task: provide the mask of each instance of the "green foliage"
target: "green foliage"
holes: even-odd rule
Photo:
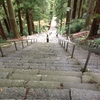
[[[57,31],[59,31],[57,32],[61,34],[65,33],[65,25],[62,25],[62,28],[60,30],[60,26]]]
[[[80,19],[75,19],[77,20],[73,20],[70,24],[69,29],[70,27],[70,33],[72,33],[79,32],[84,26],[84,20]]]
[[[9,34],[7,34],[7,38],[14,38],[14,34],[12,32],[11,30]]]
[[[95,13],[94,18],[100,18],[100,14],[96,14]]]
[[[27,11],[31,11],[30,12],[32,15],[34,21],[43,20],[41,19],[47,18],[48,12],[50,12],[49,9],[49,3],[51,3],[47,1],[49,0],[38,1],[40,0],[23,0],[21,4],[21,6],[23,9],[22,10],[25,15],[26,10]]]
[[[65,0],[55,0],[55,6],[54,4],[55,10],[55,15],[57,18],[57,20],[61,20],[61,19],[65,18],[66,13],[67,1]]]
[[[5,43],[6,41],[7,40],[3,40],[0,36],[0,43]]]
[[[23,36],[27,36],[28,34],[27,30],[24,29],[22,34]]]
[[[97,44],[100,44],[100,38],[98,38],[93,41]]]

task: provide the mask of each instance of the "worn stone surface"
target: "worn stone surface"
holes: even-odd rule
[[[23,87],[24,86],[24,82],[26,81],[22,80],[14,80],[4,79],[0,79],[0,87]]]
[[[79,89],[76,89],[72,88],[71,91],[71,96],[72,100],[100,100],[100,92],[98,91],[87,90],[81,89],[83,90]]]
[[[91,85],[94,81],[93,77],[88,75],[82,75],[82,83],[91,83]]]
[[[27,81],[31,80],[35,80],[40,81],[41,77],[41,75],[31,75],[27,74],[23,73],[25,74],[18,74],[20,73],[17,74],[16,73],[12,74],[9,78],[10,79],[17,80],[21,80],[22,79]]]
[[[14,72],[16,70],[13,68],[1,68],[0,66],[0,72],[8,72],[10,74]]]
[[[51,82],[45,81],[30,81],[26,83],[25,86],[25,87],[32,88],[43,88],[52,89],[56,89],[60,87],[60,82],[56,82],[50,81]]]
[[[98,91],[98,85],[96,84],[83,83],[76,83],[72,82],[74,83],[70,82],[63,82],[63,88],[70,89],[71,88],[84,89],[89,90],[93,90]]]
[[[68,76],[72,76],[81,77],[82,76],[82,72],[70,71],[49,71],[45,70],[41,70],[40,69],[39,74],[46,75],[55,75]]]
[[[10,88],[4,87],[3,87],[1,92],[0,90],[0,100],[5,99],[3,100],[7,99],[6,100],[12,99],[10,100],[15,99],[24,99],[24,97],[26,89],[22,87],[21,89],[21,87],[19,88],[14,87]]]
[[[9,73],[7,72],[0,72],[0,79],[6,79]]]
[[[70,100],[69,94],[69,90],[65,89],[30,89],[29,92],[28,96],[27,94],[27,99],[33,99],[36,100],[34,99],[47,100]]]
[[[42,75],[41,79],[42,77],[42,81],[49,81],[62,82],[79,82],[80,84],[81,80],[81,79],[77,77],[66,76],[62,76],[52,75]]]

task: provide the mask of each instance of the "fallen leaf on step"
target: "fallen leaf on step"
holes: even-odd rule
[[[60,83],[60,87],[57,89],[63,89],[63,83]]]
[[[0,88],[0,92],[4,91],[2,90],[4,89]]]

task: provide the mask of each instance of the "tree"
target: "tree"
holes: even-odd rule
[[[14,12],[12,2],[11,0],[6,0],[8,9],[10,22],[12,31],[14,35],[14,38],[20,38],[20,34],[18,32],[17,24],[16,24]]]
[[[79,4],[78,15],[78,19],[81,17],[82,9],[83,0],[80,0]]]
[[[90,0],[89,7],[87,11],[87,14],[85,23],[84,27],[86,27],[90,25],[91,20],[93,16],[94,9],[95,5],[95,0]]]
[[[93,36],[97,36],[99,34],[97,32],[99,27],[100,21],[100,0],[97,0],[95,8],[95,16],[93,20],[93,21],[90,32],[88,36],[88,38],[92,37]]]
[[[77,5],[77,1],[79,0],[74,0],[73,9],[72,15],[72,19],[75,19],[76,15]]]
[[[71,0],[68,0],[68,4],[67,7],[69,7],[69,11],[67,11],[66,16],[66,32],[67,38],[68,40],[69,30],[70,21],[71,13],[70,9],[71,5]],[[68,25],[68,30],[67,28]]]
[[[0,21],[0,35],[2,38],[2,39],[6,40],[6,38],[2,25]]]
[[[23,23],[21,13],[20,1],[18,0],[16,0],[18,9],[18,15],[19,21],[20,33],[21,34],[23,35]]]
[[[6,26],[8,33],[10,33],[11,29],[10,23],[7,10],[5,4],[5,0],[2,0],[2,6],[4,10],[5,14],[4,22]]]
[[[55,16],[58,18],[56,20],[59,25],[60,25],[60,31],[61,31],[64,18],[66,17],[66,13],[67,1],[65,0],[55,0],[55,6],[54,4],[55,12]]]
[[[71,12],[72,11],[67,11],[66,18],[66,25],[70,22]],[[67,7],[71,7],[71,0],[68,0],[68,4]],[[70,9],[69,8],[69,10],[70,10]]]

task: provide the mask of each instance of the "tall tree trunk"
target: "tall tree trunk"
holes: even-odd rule
[[[53,10],[52,12],[53,8],[53,5],[51,1],[50,10],[50,17],[49,28],[47,29],[50,29],[52,19],[53,15]]]
[[[10,32],[10,30],[7,19],[4,19],[4,21],[6,28],[8,32],[9,34]]]
[[[41,26],[40,21],[41,20],[38,21],[39,25],[39,34],[40,32]]]
[[[28,30],[29,35],[31,35],[33,31],[31,18],[31,13],[29,13],[28,9],[26,12],[26,17]]]
[[[82,6],[83,0],[80,0],[78,12],[78,19],[81,18]]]
[[[9,18],[8,15],[9,17],[7,10],[5,6],[5,4],[4,0],[3,0],[3,4],[2,5],[5,12],[6,18],[4,22],[5,22],[8,32],[9,34],[11,29]]]
[[[77,5],[77,1],[79,0],[74,0],[73,9],[72,15],[72,19],[75,19],[76,15]]]
[[[19,38],[20,36],[19,31],[18,33],[18,28],[16,23],[15,18],[13,7],[12,2],[11,0],[6,0],[9,14],[11,27],[12,29],[13,35],[14,33],[14,38]]]
[[[67,11],[66,16],[66,26],[70,21],[71,11]],[[67,7],[71,7],[71,0],[68,0],[68,3]]]
[[[2,39],[6,40],[6,38],[2,25],[0,21],[0,34],[2,38]]]
[[[92,37],[93,36],[97,36],[98,35],[97,32],[99,27],[100,21],[100,17],[96,17],[98,18],[94,18],[91,28],[90,32],[88,36],[88,38]],[[100,0],[97,0],[95,8],[95,14],[100,14]]]
[[[34,34],[34,28],[35,30],[34,24],[34,20],[32,23],[33,32]]]
[[[23,34],[23,24],[21,16],[21,9],[19,8],[20,4],[18,0],[15,1],[17,1],[18,11],[19,24],[20,30],[20,34],[24,35]]]
[[[66,24],[65,28],[66,26],[66,32],[67,38],[68,40],[69,31],[69,27],[71,14],[71,11],[70,10],[66,12]],[[68,3],[67,7],[71,7],[71,0],[68,0]],[[68,30],[67,28],[68,25]]]
[[[93,15],[94,10],[95,0],[90,0],[89,7],[87,13],[85,24],[85,26],[83,27],[85,27],[89,26]]]
[[[82,18],[85,12],[86,12],[84,8],[82,6],[82,10],[80,18],[81,17]],[[85,5],[86,0],[83,0],[83,5]]]
[[[27,22],[28,34],[31,35],[30,31],[29,20],[29,15],[27,10],[26,13],[26,18]]]

